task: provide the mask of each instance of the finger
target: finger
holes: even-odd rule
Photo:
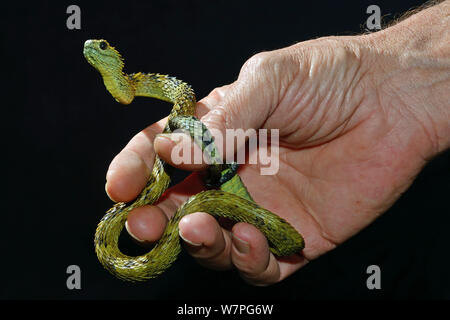
[[[130,212],[125,223],[125,228],[130,235],[141,244],[146,245],[158,241],[161,237],[166,227],[168,220],[162,209],[156,206],[144,206],[135,209]]]
[[[154,161],[153,141],[155,136],[163,130],[164,123],[167,119],[162,120],[150,126],[133,137],[121,152],[114,158],[109,167],[106,177],[106,181],[105,189],[109,197],[114,201],[119,201],[128,202],[134,199],[145,186],[152,169]]]
[[[172,133],[170,134],[163,134],[159,135],[155,138],[154,145],[156,153],[160,156],[161,159],[173,166],[183,170],[194,171],[202,170],[207,166],[207,162],[204,157],[201,147],[194,142],[188,134]]]
[[[225,98],[227,93],[232,85],[231,84],[218,87],[213,90],[205,97],[199,101],[197,103],[196,116],[200,119],[203,117],[216,106],[222,104]]]
[[[231,240],[229,232],[221,228],[215,218],[206,213],[198,212],[186,216],[179,222],[179,232],[180,236],[185,242],[185,248],[200,264],[212,269],[219,270],[224,270],[232,268],[232,264],[230,255],[231,245]]]
[[[179,207],[191,196],[200,192],[203,190],[203,183],[201,177],[197,174],[192,174],[186,178],[183,182],[169,189],[155,206],[145,206],[132,210],[128,215],[126,225],[126,229],[130,235],[143,245],[154,242],[160,239],[164,231],[168,221]]]
[[[225,137],[226,129],[258,129],[264,124],[278,103],[277,99],[280,93],[277,83],[274,79],[266,79],[270,65],[270,54],[259,54],[247,61],[242,68],[238,80],[227,86],[213,90],[206,98],[202,99],[199,103],[205,106],[210,111],[200,119],[212,131],[215,138],[214,129],[221,133],[222,137]],[[232,154],[238,149],[244,147],[245,141],[238,140],[238,144],[224,145],[224,150]]]
[[[240,274],[243,279],[252,284],[261,286],[275,283],[280,280],[280,268],[277,260],[272,253],[270,253],[267,241],[263,234],[255,227],[249,224],[243,223],[237,223],[232,230],[232,235],[233,245],[231,251],[231,258],[234,265],[238,269]]]

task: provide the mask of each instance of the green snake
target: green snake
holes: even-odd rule
[[[169,185],[173,168],[156,156],[152,172],[146,185],[134,202],[128,205],[122,202],[116,203],[101,220],[97,227],[94,241],[96,253],[101,264],[114,275],[121,279],[131,281],[144,281],[158,276],[171,266],[181,250],[178,228],[178,223],[183,216],[196,212],[206,212],[216,217],[225,217],[235,221],[249,223],[257,227],[267,238],[271,252],[278,256],[287,256],[301,251],[304,247],[303,237],[287,222],[273,213],[257,205],[248,192],[237,172],[237,164],[222,164],[219,155],[208,130],[198,119],[194,117],[196,100],[193,90],[187,83],[170,76],[153,73],[143,73],[127,74],[123,72],[124,63],[120,53],[105,40],[86,40],[83,52],[86,59],[101,75],[106,88],[119,103],[128,104],[137,96],[153,97],[174,104],[163,132],[168,134],[176,129],[185,129],[212,161],[206,173],[205,184],[211,189],[199,193],[189,198],[175,213],[169,221],[161,238],[149,252],[140,256],[127,256],[118,249],[119,236],[123,228],[129,212],[134,208],[154,204],[166,190]]]

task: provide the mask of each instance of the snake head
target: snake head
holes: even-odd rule
[[[84,46],[83,53],[86,59],[93,67],[99,71],[103,79],[105,85],[107,89],[118,102],[124,104],[128,104],[132,102],[135,94],[135,87],[131,85],[129,77],[122,72],[124,64],[123,60],[119,52],[105,40],[101,39],[99,40],[89,40],[85,41]]]
[[[123,67],[123,60],[119,52],[113,47],[105,40],[100,39],[98,40],[89,40],[85,41],[84,46],[83,53],[87,61],[96,69],[103,75],[113,72],[121,71]]]

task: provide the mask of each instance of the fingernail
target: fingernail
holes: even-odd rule
[[[237,237],[236,235],[232,234],[232,241],[237,250],[241,253],[246,254],[250,251],[250,248],[249,243]]]
[[[184,241],[193,246],[199,247],[203,245],[200,243],[196,243],[191,241],[187,239],[182,235],[181,231],[179,231],[179,235],[183,240]]]
[[[128,223],[129,222],[125,221],[125,227],[129,235],[137,241],[142,243],[146,241],[140,239],[130,232],[129,228],[128,227]]]

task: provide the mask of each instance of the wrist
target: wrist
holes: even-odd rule
[[[429,158],[450,147],[450,34],[449,30],[450,1],[448,0],[440,4],[428,8],[391,27],[379,32],[359,37],[359,41],[365,49],[371,80],[376,89],[382,106],[386,108],[396,108],[398,112],[408,119],[412,125],[426,137],[422,156]]]

